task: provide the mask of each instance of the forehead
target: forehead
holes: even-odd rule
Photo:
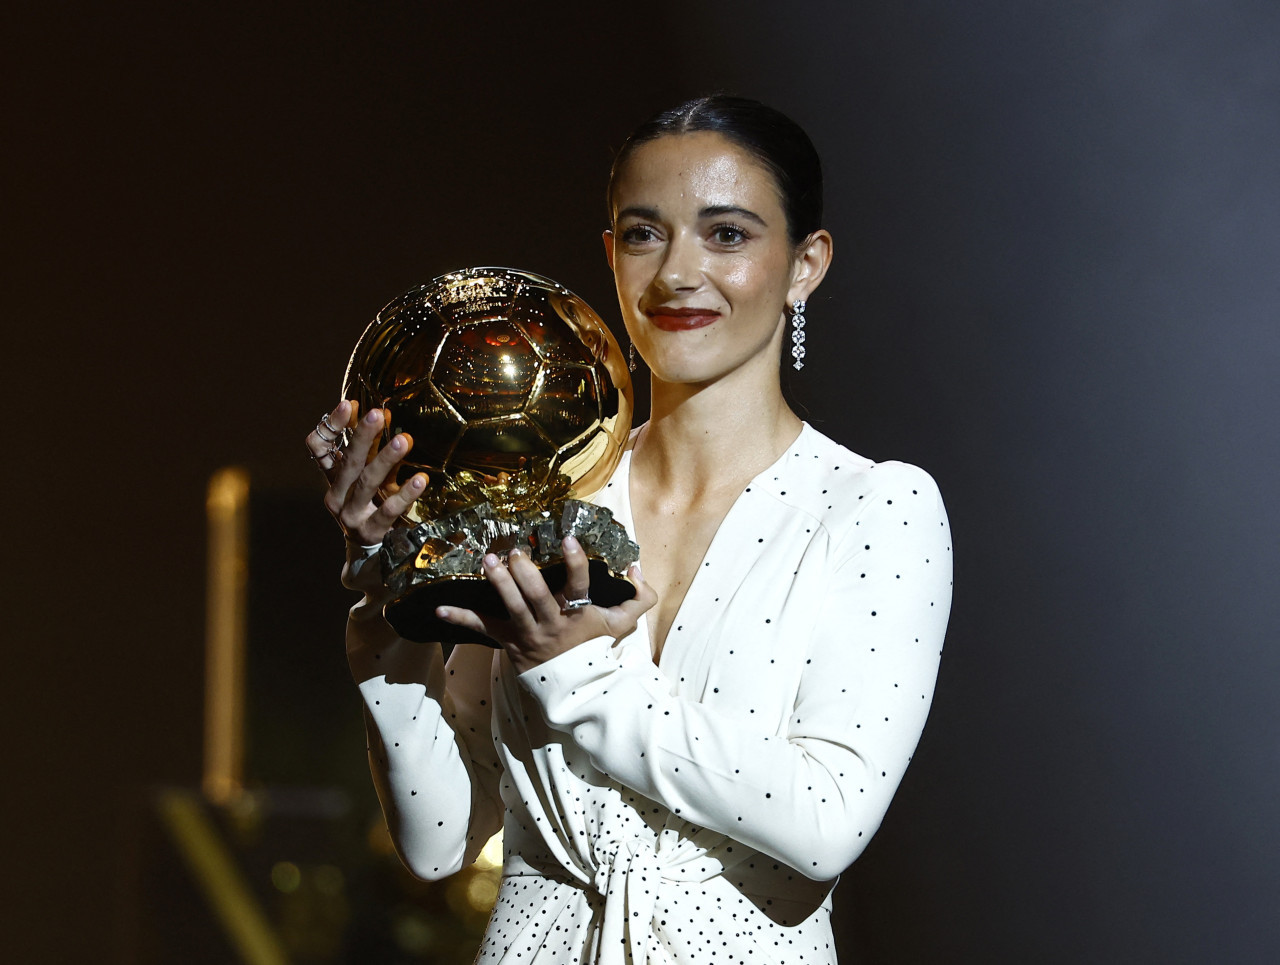
[[[715,132],[700,131],[683,134],[667,135],[641,145],[631,154],[619,175],[613,194],[615,211],[629,205],[672,207],[683,203],[699,207],[727,205],[781,210],[780,192],[771,171],[742,146]]]

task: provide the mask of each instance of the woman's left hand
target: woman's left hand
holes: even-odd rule
[[[492,553],[484,559],[484,572],[507,608],[508,619],[489,617],[464,608],[437,607],[437,617],[484,634],[499,642],[520,674],[586,641],[600,636],[621,637],[635,629],[639,616],[653,606],[658,596],[645,582],[638,563],[626,573],[637,590],[635,598],[609,608],[590,605],[566,610],[565,601],[585,599],[589,593],[589,572],[587,556],[575,538],[567,537],[562,544],[567,574],[564,591],[553,595],[538,568],[524,552],[511,551],[505,564]]]

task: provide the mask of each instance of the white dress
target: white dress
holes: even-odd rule
[[[521,675],[498,650],[458,645],[445,668],[439,647],[401,641],[379,616],[383,597],[373,558],[353,551],[345,579],[368,594],[351,612],[347,653],[365,702],[372,771],[393,838],[406,865],[419,877],[440,878],[464,867],[498,828],[505,827],[503,881],[479,956],[480,963],[834,963],[829,891],[874,834],[914,751],[929,708],[951,599],[951,539],[934,480],[912,465],[861,458],[805,425],[792,447],[741,493],[715,535],[670,629],[658,667],[652,661],[646,625],[624,639],[596,638]],[[596,500],[630,530],[629,452]]]

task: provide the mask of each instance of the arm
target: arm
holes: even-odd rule
[[[366,594],[351,610],[347,633],[348,658],[363,699],[371,773],[393,841],[404,864],[419,878],[436,879],[452,874],[473,861],[489,837],[501,827],[503,811],[498,789],[499,763],[493,749],[490,725],[490,685],[494,651],[484,646],[462,645],[455,647],[446,666],[439,645],[414,643],[399,638],[380,615],[385,596],[377,571],[377,557],[354,548],[344,573],[344,583]]]
[[[857,857],[880,823],[916,745],[928,711],[950,600],[950,535],[933,480],[911,466],[885,471],[884,485],[841,542],[813,639],[791,641],[808,652],[792,713],[784,734],[762,735],[694,700],[671,695],[671,686],[656,668],[635,669],[620,667],[605,641],[592,641],[523,673],[520,680],[541,703],[550,726],[569,733],[590,755],[595,766],[623,784],[663,804],[687,822],[724,833],[820,881],[835,877]]]
[[[351,610],[347,633],[347,652],[352,672],[364,698],[371,770],[392,838],[405,865],[420,878],[441,878],[467,865],[500,825],[503,811],[497,792],[497,766],[489,734],[489,688],[492,651],[481,647],[457,647],[446,669],[438,645],[419,645],[399,639],[381,616],[385,596],[375,554],[386,533],[425,487],[426,476],[417,473],[400,487],[395,483],[397,467],[411,448],[413,439],[401,432],[380,449],[376,443],[387,416],[377,408],[360,417],[355,402],[343,401],[322,419],[306,439],[307,447],[329,484],[324,503],[348,538],[348,560],[342,576],[344,584],[365,594]]]

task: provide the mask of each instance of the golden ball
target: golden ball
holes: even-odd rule
[[[398,478],[402,481],[418,471],[428,473],[428,489],[408,515],[414,521],[432,518],[474,500],[481,486],[489,498],[499,474],[511,509],[534,508],[569,494],[586,496],[603,486],[618,464],[630,429],[634,405],[629,374],[620,346],[599,317],[582,299],[551,279],[516,269],[480,267],[445,274],[393,300],[378,313],[359,339],[347,366],[342,397],[357,400],[362,412],[381,407],[391,412],[384,439],[406,431],[414,444]]]

